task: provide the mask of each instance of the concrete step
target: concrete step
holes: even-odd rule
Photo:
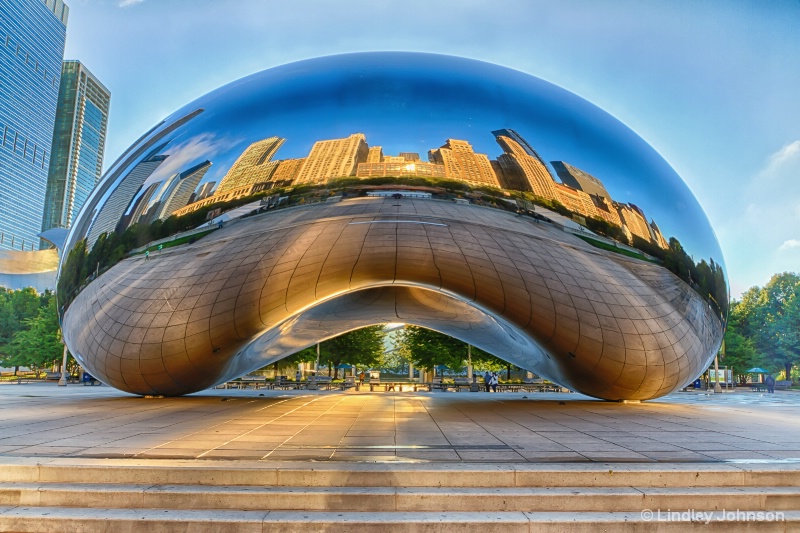
[[[646,509],[693,509],[702,501],[704,510],[735,509],[753,511],[786,511],[800,508],[800,487],[669,487],[560,487],[466,488],[454,487],[309,487],[164,485],[120,484],[24,483],[2,482],[0,486],[0,506],[26,506],[102,508],[140,508],[180,510],[211,509],[257,511],[326,511],[334,508],[341,511],[412,512],[458,511],[493,512],[529,511],[588,512],[592,511],[625,512]]]
[[[800,487],[800,463],[737,464],[733,463],[579,463],[553,464],[371,463],[338,462],[320,463],[292,463],[288,462],[173,460],[34,458],[0,458],[0,482],[28,482],[105,483],[167,485],[321,487],[652,487]]]
[[[575,533],[604,531],[617,533],[672,532],[696,531],[709,532],[787,532],[800,530],[800,511],[787,511],[782,514],[748,515],[727,515],[720,512],[707,516],[672,516],[665,514],[594,512],[379,512],[229,511],[151,509],[89,509],[54,507],[0,507],[0,531],[31,533],[93,532],[136,533],[214,532],[219,533],[306,533],[310,531],[376,533],[396,532],[455,533],[478,532],[483,533],[506,532]]]

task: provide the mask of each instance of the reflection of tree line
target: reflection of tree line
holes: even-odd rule
[[[218,210],[225,211],[253,201],[268,194],[260,193],[255,195],[239,198],[229,201],[211,204],[191,213],[179,217],[173,215],[164,220],[157,219],[148,224],[136,223],[121,232],[112,231],[101,234],[95,242],[91,250],[87,250],[86,239],[79,241],[70,251],[60,271],[57,289],[60,304],[65,309],[83,287],[97,276],[128,256],[131,251],[157,240],[166,238],[181,232],[193,229],[206,222],[210,212]]]

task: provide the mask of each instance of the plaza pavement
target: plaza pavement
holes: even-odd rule
[[[537,393],[413,393],[238,390],[210,390],[181,398],[147,398],[132,396],[108,387],[33,383],[0,385],[0,455],[6,462],[25,457],[221,460],[316,461],[521,463],[608,462],[641,463],[800,463],[800,393],[789,391],[768,394],[745,391],[719,394],[684,392],[639,404],[609,403],[577,394]]]

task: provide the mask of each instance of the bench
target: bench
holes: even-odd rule
[[[454,377],[454,383],[453,387],[456,391],[460,392],[462,388],[467,388],[465,389],[471,390],[472,384],[469,378],[463,377]]]
[[[764,383],[759,383],[755,382],[757,383],[747,383],[750,388],[751,392],[762,392],[766,390],[766,384]]]
[[[777,390],[790,390],[792,385],[792,381],[790,380],[777,380],[775,383],[775,387],[773,387]]]
[[[46,381],[59,381],[61,377],[61,372],[47,372],[45,378]]]
[[[421,389],[430,391],[430,384],[405,381],[380,382],[380,381],[374,379],[367,382],[361,383],[355,383],[356,390],[360,391],[361,387],[369,385],[371,393],[381,386],[384,391],[394,391],[399,392],[412,390],[416,392]]]

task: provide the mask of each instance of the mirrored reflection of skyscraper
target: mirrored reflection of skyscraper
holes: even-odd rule
[[[152,152],[135,166],[131,170],[120,184],[109,196],[89,228],[87,236],[87,248],[91,248],[101,234],[116,231],[119,223],[131,202],[149,176],[169,157],[165,155],[156,155],[164,146],[164,144]],[[119,229],[124,230],[121,226]]]
[[[196,192],[193,199],[190,199],[190,201],[196,201],[204,199],[210,196],[216,184],[216,181],[209,181],[200,186],[200,187]]]
[[[600,196],[607,199],[612,197],[599,179],[586,172],[563,161],[550,161],[562,182],[567,185],[575,189],[581,190],[590,195]]]
[[[62,70],[49,170],[42,230],[58,227],[69,228],[101,175],[110,99],[110,93],[80,61],[64,61]]]
[[[167,218],[176,210],[186,206],[192,193],[197,187],[199,183],[211,166],[211,162],[207,160],[177,175],[174,183],[166,193],[160,200],[160,208],[155,218],[163,220]]]
[[[61,0],[3,0],[0,4],[0,249],[32,250],[40,247],[37,234],[41,231],[54,122],[56,112],[67,21],[69,9]]]
[[[514,130],[499,130],[492,132],[495,136],[497,142],[505,152],[496,159],[501,170],[500,176],[503,187],[517,190],[530,191],[539,196],[551,200],[558,199],[554,181],[542,159],[538,155]]]
[[[286,139],[274,136],[253,143],[244,151],[230,168],[217,189],[217,194],[244,187],[269,180],[277,168],[278,162],[271,160]]]
[[[298,175],[295,183],[299,184],[323,182],[331,178],[355,176],[358,163],[366,162],[369,150],[365,135],[361,133],[356,133],[342,139],[323,140],[315,142]]]
[[[487,185],[500,188],[500,183],[487,155],[475,153],[471,144],[467,140],[447,139],[446,143],[438,149],[429,151],[429,161],[444,165],[445,178],[461,180],[478,185]]]

